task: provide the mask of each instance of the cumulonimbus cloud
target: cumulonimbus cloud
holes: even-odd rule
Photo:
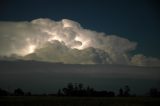
[[[87,29],[85,29],[77,22],[71,20],[65,19],[60,20],[62,21],[56,21],[49,19],[45,19],[39,18],[41,19],[36,19],[29,22],[0,22],[0,56],[4,58],[4,56],[12,57],[29,60],[47,61],[52,62],[59,62],[75,64],[121,64],[146,66],[160,66],[160,60],[155,58],[148,58],[142,55],[129,56],[128,53],[136,49],[137,43],[121,37],[114,35],[106,35],[105,33],[101,33]]]

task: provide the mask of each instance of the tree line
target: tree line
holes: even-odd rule
[[[116,96],[115,93],[116,92],[104,90],[102,91],[98,91],[93,88],[89,86],[86,86],[86,87],[81,83],[68,83],[67,86],[61,89],[59,89],[57,93],[53,94],[41,94],[37,96],[47,96],[45,95],[54,96],[70,96],[87,97],[115,97],[113,96],[126,97],[133,96],[130,92],[131,90],[129,86],[127,85],[122,88],[120,88],[118,93]],[[25,92],[20,88],[15,89],[13,93],[9,92],[6,90],[0,88],[0,96],[35,96],[35,94],[33,94],[30,92]],[[153,97],[160,97],[160,91],[157,90],[159,89],[153,88],[152,87],[149,91],[149,92],[148,96]]]
[[[25,92],[20,88],[15,89],[14,92],[10,92],[6,90],[0,88],[0,96],[32,96],[31,92]]]
[[[58,95],[61,96],[95,96],[100,97],[98,96],[106,97],[104,96],[108,97],[112,97],[116,95],[115,94],[113,91],[97,91],[93,89],[95,88],[88,87],[90,86],[84,87],[85,86],[81,83],[76,83],[74,84],[70,83],[65,87],[63,88],[58,90]]]

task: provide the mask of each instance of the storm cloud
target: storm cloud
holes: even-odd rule
[[[160,60],[156,58],[151,57],[147,57],[141,54],[132,55],[134,56],[129,55],[130,52],[136,49],[137,43],[129,40],[125,38],[120,37],[116,35],[109,35],[91,30],[85,29],[77,22],[71,20],[65,19],[60,20],[62,21],[56,21],[49,19],[45,19],[39,18],[41,19],[35,19],[30,22],[26,21],[22,22],[0,22],[0,53],[1,59],[5,59],[7,57],[14,59],[19,59],[32,60],[52,62],[60,62],[72,64],[123,64],[128,65],[151,66],[160,66]]]

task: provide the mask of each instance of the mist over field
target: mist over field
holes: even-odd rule
[[[160,68],[158,67],[140,67],[136,66],[116,65],[97,64],[95,65],[89,64],[85,65],[75,64],[50,63],[46,62],[26,61],[23,61],[19,60],[21,61],[0,61],[0,88],[3,88],[12,91],[16,88],[21,88],[25,90],[23,91],[30,91],[34,93],[56,93],[59,88],[63,88],[65,86],[69,83],[83,83],[84,85],[88,85],[96,89],[97,90],[112,90],[116,92],[118,91],[120,87],[122,87],[126,85],[129,85],[131,89],[131,93],[141,94],[145,94],[151,87],[160,88],[160,77],[159,79],[160,73]]]

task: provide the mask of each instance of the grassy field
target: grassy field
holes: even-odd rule
[[[7,97],[0,97],[0,106],[160,106],[160,98],[140,97],[105,97],[61,97],[43,96],[29,96],[31,97],[23,96],[9,96]]]

